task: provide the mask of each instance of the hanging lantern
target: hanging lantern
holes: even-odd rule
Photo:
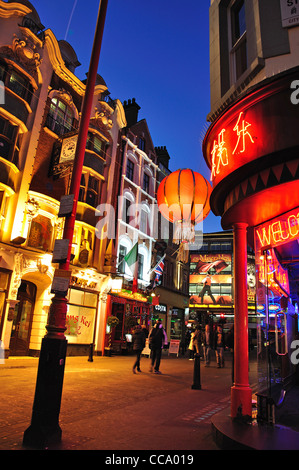
[[[209,213],[210,209],[209,200],[212,189],[210,183],[200,174],[189,169],[179,169],[163,179],[159,186],[157,193],[157,200],[160,212],[166,219],[175,224],[174,237],[174,241],[180,244],[178,259],[187,262],[188,258],[188,243],[194,240],[194,226],[205,219]]]

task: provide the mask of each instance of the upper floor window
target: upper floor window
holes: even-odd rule
[[[232,75],[233,81],[237,81],[247,68],[247,50],[246,29],[245,6],[244,0],[238,0],[231,6],[231,31],[232,45],[231,54],[233,59],[232,62]]]
[[[123,245],[120,245],[119,248],[118,269],[118,272],[124,274],[126,266],[125,261],[123,261],[123,260],[127,253],[127,247]]]
[[[143,190],[148,193],[149,193],[150,185],[150,176],[146,173],[144,173],[143,184]]]
[[[78,200],[86,203],[94,207],[97,207],[99,203],[100,183],[99,179],[92,175],[87,173],[83,173],[81,177],[79,196]]]
[[[18,167],[18,155],[19,151],[18,140],[18,127],[12,124],[7,120],[0,117],[0,156],[13,163]]]
[[[53,230],[53,226],[50,219],[42,215],[38,214],[35,218],[32,219],[28,238],[28,246],[34,248],[40,249],[44,251],[48,251],[51,249]]]
[[[73,126],[74,114],[72,109],[63,101],[59,97],[54,97],[51,101],[46,123],[47,127],[58,135],[62,135],[67,133],[73,130]]]
[[[126,173],[126,177],[133,181],[134,175],[134,163],[132,161],[128,159],[127,164]]]
[[[145,151],[145,139],[140,137],[139,139],[138,148],[143,151]]]
[[[6,63],[0,62],[0,80],[3,82],[5,86],[30,104],[31,98],[33,93],[33,89],[29,79],[25,76],[21,74],[10,68]]]
[[[101,140],[99,136],[91,132],[88,132],[88,136],[87,141],[86,148],[94,152],[103,158],[105,158],[105,143]]]

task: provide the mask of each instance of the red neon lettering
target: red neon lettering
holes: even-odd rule
[[[270,230],[270,226],[268,226],[268,233],[266,233],[266,229],[264,226],[262,229],[262,236],[257,228],[256,232],[259,238],[260,242],[262,246],[266,246],[270,245],[271,237]]]
[[[290,215],[288,218],[288,226],[289,232],[291,237],[295,237],[298,233],[299,232],[298,223],[298,219],[297,219],[299,214],[297,214],[297,218],[295,215]],[[293,229],[295,226],[295,232],[292,231],[292,227]]]
[[[225,129],[222,129],[220,133],[218,135],[218,143],[214,140],[212,152],[211,151],[212,157],[212,165],[211,178],[210,177],[211,181],[215,175],[220,173],[220,165],[225,166],[228,164],[228,155],[227,148],[223,146],[225,145],[224,136]],[[215,162],[216,157],[218,158],[217,163]]]
[[[273,239],[275,243],[279,243],[281,241],[288,239],[290,234],[288,232],[287,236],[284,236],[283,233],[281,221],[276,221],[278,222],[273,223],[271,227]]]
[[[238,138],[237,143],[233,152],[233,154],[235,153],[239,145],[239,144],[241,140],[241,144],[242,150],[241,148],[240,153],[244,152],[246,147],[245,142],[245,138],[247,135],[253,144],[255,142],[254,141],[251,135],[246,129],[252,125],[243,119],[241,123],[241,126],[239,126],[241,118],[244,112],[240,112],[237,122],[233,130],[237,132]]]

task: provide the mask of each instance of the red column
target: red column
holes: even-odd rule
[[[235,300],[234,331],[234,383],[231,389],[231,417],[233,418],[239,415],[247,416],[252,416],[252,392],[249,386],[249,376],[248,372],[249,368],[248,339],[248,310],[247,287],[247,224],[243,223],[237,223],[233,225],[234,233],[234,296]]]

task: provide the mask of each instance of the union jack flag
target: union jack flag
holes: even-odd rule
[[[164,256],[159,262],[154,269],[154,271],[156,275],[154,281],[154,287],[156,286],[158,281],[159,281],[160,277],[163,273],[164,265]]]

